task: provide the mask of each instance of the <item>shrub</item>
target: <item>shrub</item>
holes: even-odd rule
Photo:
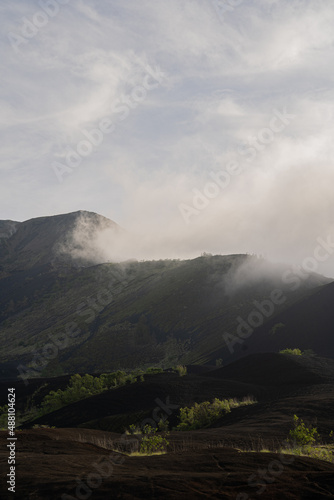
[[[293,418],[293,423],[294,427],[289,431],[289,435],[288,442],[294,444],[301,446],[310,445],[314,444],[316,440],[319,436],[316,428],[311,428],[306,426],[304,422],[295,414]]]
[[[301,355],[303,354],[301,350],[297,348],[293,349],[287,348],[286,349],[280,350],[279,353],[282,354]]]
[[[299,456],[306,456],[334,463],[333,444],[325,444],[323,445],[315,444],[320,438],[316,428],[307,427],[304,422],[295,415],[293,416],[293,428],[289,432],[289,436],[287,440],[290,445],[289,449],[281,449],[279,453],[284,453],[293,454]],[[332,438],[334,433],[331,431],[328,436]]]
[[[185,376],[187,374],[187,370],[186,366],[181,365],[177,365],[179,366],[176,366],[175,370],[179,375],[180,376]]]
[[[155,429],[148,425],[143,428],[144,435],[141,441],[139,453],[144,454],[164,453],[167,451],[167,447],[169,443],[164,436],[156,434],[156,429]]]
[[[325,447],[319,446],[314,447],[310,445],[309,445],[302,448],[302,454],[310,457],[315,458],[333,463],[334,460],[333,451]]]
[[[280,452],[282,454],[291,454],[299,456],[305,456],[334,463],[334,455],[332,450],[325,446],[317,446],[308,445],[304,446],[298,446],[291,449],[281,449]]]
[[[125,382],[127,377],[128,377],[126,373],[123,371],[118,370],[117,372],[107,373],[101,375],[100,377],[103,387],[106,388],[111,389],[119,386],[124,385]]]
[[[131,374],[127,374],[121,370],[116,372],[103,374],[99,377],[95,377],[91,375],[87,374],[83,376],[76,374],[71,377],[68,385],[65,390],[50,391],[44,398],[41,405],[41,413],[42,415],[56,410],[62,407],[80,400],[100,393],[106,390],[111,389],[130,383],[136,382],[136,377]]]
[[[234,399],[222,400],[215,398],[211,403],[208,401],[200,403],[196,403],[190,407],[185,407],[180,409],[179,421],[180,421],[176,428],[178,430],[193,430],[207,427],[224,415],[230,412],[232,407],[233,408],[254,403],[256,402],[251,398],[247,398],[243,401],[238,401]]]
[[[146,371],[147,374],[151,374],[162,373],[163,371],[163,369],[158,367],[149,367]]]
[[[212,403],[208,401],[200,403],[196,403],[190,407],[185,407],[180,409],[180,414],[179,418],[180,422],[177,427],[177,430],[194,430],[200,428],[206,427],[223,415],[230,412],[230,405],[228,400],[220,401],[219,399],[215,398]]]

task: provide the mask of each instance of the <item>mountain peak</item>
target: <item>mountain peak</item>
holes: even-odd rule
[[[21,223],[10,221],[0,221],[0,232],[6,234],[5,244],[0,244],[0,259],[4,269],[10,271],[26,269],[47,264],[63,262],[68,264],[78,259],[73,259],[70,250],[73,246],[77,249],[81,235],[85,242],[93,239],[99,231],[108,230],[116,234],[121,233],[122,229],[113,221],[96,213],[83,210],[52,216],[44,216],[30,219]],[[86,258],[84,265],[90,265]]]

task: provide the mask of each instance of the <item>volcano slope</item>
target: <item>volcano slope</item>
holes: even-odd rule
[[[232,498],[243,500],[251,498],[292,499],[334,498],[334,464],[317,459],[277,453],[279,449],[285,446],[293,415],[297,415],[310,425],[316,425],[324,443],[329,441],[329,433],[334,427],[334,361],[321,358],[266,353],[249,356],[224,367],[210,370],[193,370],[199,372],[180,377],[173,373],[163,373],[145,377],[145,381],[103,393],[60,409],[31,423],[58,425],[53,429],[26,429],[17,432],[17,498],[28,499],[119,498],[129,499],[172,498]],[[134,436],[125,436],[123,429],[131,423],[142,425],[149,418],[167,416],[172,428],[176,424],[180,407],[218,397],[242,397],[247,394],[255,396],[259,403],[234,409],[208,428],[185,432],[170,430],[167,454],[155,456],[130,456],[114,451],[121,440],[125,449]],[[11,498],[6,491],[5,477],[7,470],[6,432],[1,432],[1,498]],[[258,451],[264,448],[271,451],[264,453]]]
[[[206,364],[221,359],[224,364],[253,352],[276,350],[294,345],[334,358],[334,346],[331,340],[332,308],[321,308],[319,302],[325,304],[331,303],[334,289],[330,279],[311,272],[295,289],[284,277],[287,271],[287,265],[271,263],[262,258],[249,255],[206,255],[190,260],[131,261],[119,263],[107,263],[94,247],[95,236],[101,230],[111,231],[113,244],[117,245],[123,231],[114,223],[96,214],[78,213],[35,219],[19,224],[13,234],[0,240],[0,377],[48,377],[77,372],[95,372],[142,368],[155,364],[165,368],[178,364]],[[87,243],[94,260],[83,259],[84,245],[77,245],[75,236],[82,225],[87,229]],[[295,326],[302,314],[305,300],[307,310],[313,310],[313,315],[308,322],[307,336],[303,340],[303,326],[296,335]],[[257,326],[263,327],[262,336],[257,333]],[[284,323],[284,328],[276,329],[278,323]],[[286,312],[285,316],[277,321],[276,317]],[[320,330],[316,320],[322,318]],[[325,344],[328,351],[322,351]],[[242,325],[242,335],[238,333]]]

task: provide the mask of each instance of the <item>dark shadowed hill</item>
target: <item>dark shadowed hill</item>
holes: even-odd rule
[[[219,398],[242,398],[252,394],[256,397],[264,397],[269,395],[269,391],[260,386],[231,380],[211,379],[193,375],[182,377],[174,373],[163,373],[154,375],[145,375],[145,381],[124,386],[117,389],[113,389],[69,405],[33,421],[34,424],[45,424],[58,427],[89,427],[123,432],[126,425],[133,423],[141,416],[149,416],[157,406],[159,415],[164,415],[163,407],[169,407],[171,421],[176,421],[177,410],[181,405],[185,406],[208,399]],[[29,427],[32,423],[28,423],[24,426]]]
[[[308,384],[316,384],[334,381],[334,360],[330,359],[287,354],[269,353],[262,354],[262,353],[247,356],[224,367],[213,370],[204,374],[205,376],[216,378],[228,379],[251,384],[259,384],[263,386],[269,386],[278,387],[282,385],[288,386]]]
[[[330,283],[322,287],[319,287],[315,292],[292,305],[290,307],[271,318],[253,334],[251,339],[246,339],[242,345],[235,344],[234,348],[237,353],[265,352],[270,350],[277,351],[287,348],[294,348],[298,347],[302,350],[312,350],[321,356],[333,357],[334,349],[334,283]]]
[[[69,405],[37,419],[33,423],[50,425],[58,427],[74,427],[81,426],[122,432],[125,426],[135,422],[138,416],[152,413],[159,399],[161,406],[171,404],[169,420],[175,424],[179,406],[190,406],[194,403],[215,399],[241,398],[251,396],[261,402],[260,410],[257,405],[247,410],[240,408],[225,420],[230,423],[236,421],[236,415],[265,413],[263,405],[266,401],[289,396],[297,392],[302,395],[313,394],[313,386],[331,386],[334,381],[334,360],[322,358],[307,358],[300,356],[266,353],[248,356],[225,367],[198,375],[192,374],[181,377],[177,374],[168,372],[145,376],[144,381],[113,389]],[[37,394],[45,396],[47,386],[54,391],[58,383],[63,389],[64,378],[49,380],[40,380],[39,384],[44,388]],[[25,388],[20,388],[22,402]],[[31,389],[26,388],[27,394],[31,394]]]
[[[326,284],[328,280],[317,275],[310,275],[295,293],[282,280],[282,268],[255,257],[243,255],[201,257],[191,260],[133,262],[66,269],[36,267],[4,277],[0,282],[0,301],[1,337],[6,348],[0,351],[1,363],[22,364],[38,372],[40,366],[50,374],[108,371],[158,364],[166,369],[176,363],[189,364],[216,363],[216,358],[225,364],[247,353],[246,347],[257,339],[256,332],[236,346],[235,352],[231,352],[224,336],[228,332],[234,334],[240,317],[247,319],[257,305],[277,290],[284,300],[273,306],[273,317],[297,301],[313,295],[321,283]],[[56,347],[50,358],[44,358],[51,340]],[[317,333],[315,343],[323,342]]]
[[[309,425],[317,426],[323,445],[332,446],[329,434],[333,427],[334,397],[334,373],[333,360],[267,353],[248,356],[228,366],[182,377],[170,372],[145,375],[145,380],[102,393],[62,408],[32,422],[60,426],[52,429],[28,429],[17,431],[17,491],[15,497],[23,500],[35,499],[112,498],[136,499],[165,498],[173,499],[220,498],[244,500],[258,497],[266,499],[326,499],[334,496],[334,464],[323,460],[293,454],[286,441],[295,413]],[[172,426],[176,425],[179,408],[197,402],[247,395],[251,391],[257,398],[258,403],[237,408],[222,416],[210,426],[192,431],[170,430],[166,454],[153,456],[129,456],[118,451],[128,449],[137,438],[123,433],[133,423],[139,426],[167,415]],[[34,392],[38,399],[47,388],[63,387],[66,380],[61,378],[35,380],[26,387],[23,383],[15,384],[23,408]],[[3,478],[7,472],[7,431],[0,431],[0,470]],[[4,480],[0,485],[1,498],[8,498]],[[7,384],[0,384],[2,394],[6,394]]]

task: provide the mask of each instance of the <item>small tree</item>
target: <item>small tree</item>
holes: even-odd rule
[[[300,419],[297,415],[293,415],[293,423],[294,427],[289,431],[289,435],[288,442],[302,446],[310,445],[314,444],[314,443],[319,436],[316,428],[311,428],[306,426],[302,419]]]
[[[141,441],[140,450],[140,454],[144,454],[165,453],[167,451],[167,447],[169,443],[165,437],[161,435],[156,434],[156,429],[155,429],[148,425],[143,428],[143,433],[144,435]]]

